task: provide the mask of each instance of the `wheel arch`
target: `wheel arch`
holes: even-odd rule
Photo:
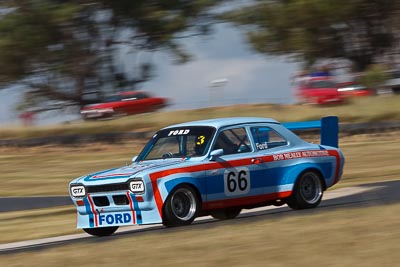
[[[162,222],[166,227],[185,225],[190,224],[198,215],[202,208],[202,198],[200,193],[197,187],[193,183],[187,182],[179,182],[172,185],[169,189],[168,193],[165,198],[162,205],[162,217],[161,215]],[[182,219],[177,221],[176,215],[171,216],[171,209],[170,205],[171,197],[175,194],[174,192],[179,190],[180,188],[184,188],[188,189],[194,193],[194,198],[196,199],[196,203],[197,207],[195,212],[191,218],[186,221],[182,221]]]
[[[166,190],[167,188],[168,193],[165,197],[164,202],[165,204],[165,200],[168,196],[172,192],[177,188],[180,186],[188,186],[192,188],[196,194],[196,196],[198,199],[201,205],[202,205],[203,201],[203,198],[201,192],[199,188],[201,187],[200,183],[195,180],[195,179],[180,178],[178,179],[174,179],[166,182],[165,184]]]
[[[323,171],[314,164],[307,164],[307,166],[299,166],[295,168],[293,168],[288,172],[286,174],[282,181],[282,184],[291,184],[291,190],[292,192],[294,188],[296,183],[301,175],[308,171],[312,171],[318,174],[319,177],[321,181],[323,188],[324,192],[327,188],[327,185],[325,179],[325,177]]]
[[[326,182],[324,178],[323,174],[321,170],[315,167],[310,167],[306,169],[305,168],[302,172],[301,171],[297,177],[295,182],[297,182],[297,181],[301,175],[305,174],[304,173],[309,171],[317,173],[321,182],[323,191],[325,191],[327,188]]]

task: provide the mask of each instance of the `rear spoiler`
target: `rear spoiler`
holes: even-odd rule
[[[290,130],[305,130],[320,129],[320,144],[334,147],[338,148],[339,130],[339,121],[337,116],[327,116],[315,121],[293,122],[282,123],[283,126]]]

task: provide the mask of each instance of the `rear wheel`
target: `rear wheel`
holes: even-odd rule
[[[168,227],[187,225],[191,224],[196,217],[200,209],[200,204],[196,193],[192,187],[185,185],[181,185],[174,189],[167,198],[163,210],[163,224]]]
[[[113,227],[109,227],[93,228],[83,228],[83,230],[87,233],[91,235],[100,237],[107,236],[108,236],[114,233],[119,227],[117,226]]]
[[[313,171],[307,171],[301,174],[296,183],[293,191],[291,196],[288,198],[287,203],[289,207],[296,210],[301,209],[313,208],[318,206],[322,199],[323,193],[323,187],[321,182],[321,178],[319,174]]]
[[[221,220],[225,220],[232,219],[236,217],[240,214],[241,210],[240,208],[230,208],[226,209],[220,209],[211,211],[210,214],[213,218]]]

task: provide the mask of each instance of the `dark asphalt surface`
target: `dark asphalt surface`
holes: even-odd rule
[[[48,197],[10,197],[0,198],[0,212],[7,212],[14,211],[27,210],[43,208],[47,208],[59,206],[69,205],[73,205],[73,204],[69,196],[52,196]]]
[[[343,188],[326,192],[326,199],[322,201],[320,206],[315,209],[294,211],[286,206],[269,209],[265,209],[261,208],[252,210],[246,210],[236,219],[232,222],[244,221],[263,220],[268,216],[285,216],[291,213],[314,213],[319,212],[324,209],[350,209],[360,207],[366,207],[400,203],[400,179],[398,180],[359,185],[355,187]],[[175,229],[166,228],[160,225],[146,225],[139,227],[123,229],[112,236],[105,239],[101,238],[94,238],[83,233],[79,234],[36,240],[31,240],[6,244],[0,244],[0,254],[9,254],[21,252],[32,251],[82,242],[107,242],[107,241],[131,236],[133,234],[139,234],[148,232],[163,231],[174,231]],[[18,198],[14,197],[6,198],[0,198],[0,211],[6,211],[30,209],[51,207],[65,205],[71,205],[72,201],[66,196],[55,196],[51,197],[24,197]],[[202,217],[193,222],[198,227],[209,227],[210,224],[219,222],[214,219],[206,217]]]

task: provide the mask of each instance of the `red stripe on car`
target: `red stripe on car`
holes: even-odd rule
[[[90,194],[88,194],[88,198],[92,212],[93,212],[95,220],[95,224],[96,228],[98,226],[98,222],[97,213],[95,209],[94,204],[91,198]]]
[[[171,175],[180,173],[195,172],[211,170],[216,169],[236,167],[244,166],[253,164],[251,160],[253,158],[242,159],[229,161],[219,162],[212,162],[195,166],[180,168],[166,170],[157,172],[150,174],[150,178],[153,190],[155,200],[161,219],[162,217],[162,212],[163,202],[162,197],[157,184],[158,180],[164,177]],[[339,153],[335,150],[306,150],[302,151],[299,151],[283,153],[259,157],[262,158],[263,162],[268,162],[288,160],[298,158],[311,158],[316,157],[335,156],[337,162],[336,166],[334,182],[335,183],[339,180],[340,160]],[[290,195],[291,191],[287,191],[283,192],[278,192],[275,194],[279,194],[283,193],[286,197]],[[278,159],[276,155],[283,155],[283,157]],[[231,200],[221,200],[224,201],[236,201],[236,198]],[[256,196],[261,198],[266,197],[263,195],[259,196]],[[240,200],[236,203],[240,206]],[[289,156],[285,157],[286,153]],[[284,196],[278,196],[279,198]]]
[[[129,201],[129,205],[132,212],[133,224],[136,224],[136,213],[133,207],[133,201],[129,192],[126,193],[126,194]]]

